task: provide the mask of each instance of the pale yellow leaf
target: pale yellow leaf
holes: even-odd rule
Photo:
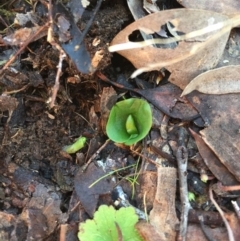
[[[216,69],[211,70],[201,74],[192,80],[186,87],[183,92],[181,96],[187,95],[188,94],[195,90],[196,90],[202,93],[209,94],[221,94],[236,93],[240,93],[240,65],[235,65],[237,66],[229,66],[223,67]]]

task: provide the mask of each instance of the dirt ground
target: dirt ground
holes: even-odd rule
[[[90,164],[87,174],[82,174],[81,170],[87,161],[91,159],[94,163],[115,160],[113,169],[121,168],[136,162],[140,158],[131,149],[106,142],[107,138],[104,128],[104,114],[102,98],[110,85],[99,78],[98,72],[102,73],[110,79],[124,84],[135,69],[132,64],[118,54],[109,53],[107,47],[114,37],[125,27],[134,21],[126,2],[121,0],[106,0],[102,4],[84,40],[87,52],[92,60],[97,51],[101,51],[102,58],[97,67],[97,72],[89,74],[83,74],[75,66],[74,51],[64,59],[60,79],[60,85],[54,107],[49,109],[49,98],[56,79],[57,68],[59,61],[59,50],[47,41],[46,35],[28,44],[8,69],[1,71],[0,76],[0,89],[3,94],[0,103],[0,142],[0,159],[1,163],[0,176],[0,240],[10,240],[14,241],[37,240],[51,241],[56,240],[77,241],[78,223],[91,216],[100,204],[113,204],[114,196],[111,192],[115,185],[110,178],[105,180],[103,189],[96,193],[86,191],[89,185],[105,174]],[[48,21],[46,4],[42,1],[31,1],[17,0],[11,1],[0,9],[1,16],[0,27],[1,31],[0,46],[0,54],[1,68],[22,45],[18,44],[14,45],[7,44],[2,39],[22,27],[8,28],[13,22],[16,13],[26,13],[34,9],[35,13],[39,18],[38,23],[41,27]],[[135,197],[130,201],[140,209],[144,209],[143,200],[144,191],[148,191],[147,211],[151,211],[156,189],[157,181],[156,166],[150,163],[140,167],[145,171],[154,172],[148,177],[139,176],[138,183],[148,182],[148,186],[135,185]],[[144,89],[150,86],[155,87],[156,83],[151,80],[156,79],[157,73],[153,72],[141,75],[138,83],[131,82],[131,87]],[[81,136],[87,137],[86,145],[76,154],[68,154],[63,151],[63,147],[71,144]],[[133,184],[121,177],[129,175],[134,175],[135,169],[118,172],[118,180],[129,197],[133,194]],[[84,12],[77,26],[83,32],[89,21],[97,1],[92,1],[90,6]],[[117,95],[139,96],[139,93],[128,92],[119,88],[115,88]],[[205,184],[198,184],[199,195],[207,192]],[[179,133],[173,127],[170,134],[175,143]],[[163,119],[163,114],[155,114],[156,119],[154,123],[160,123]],[[170,167],[174,166],[171,156],[163,156],[170,160],[166,165]],[[159,130],[153,128],[150,135],[153,140]],[[178,118],[171,118],[173,126],[181,122]],[[157,154],[164,155],[155,151],[147,157],[155,159]],[[203,199],[193,208],[199,208],[207,200]],[[136,152],[147,156],[147,148],[143,149]],[[196,154],[196,147],[193,143],[192,151],[191,158]],[[16,36],[12,37],[18,42],[24,35]],[[192,173],[192,183],[199,182]],[[60,7],[55,7],[52,12],[62,11]],[[229,205],[229,199],[225,202],[220,198],[223,205]],[[31,23],[26,26],[31,28],[35,25]],[[172,8],[174,0],[168,3]],[[60,32],[55,31],[54,38]],[[141,79],[150,79],[147,83]],[[223,223],[217,219],[218,225]],[[212,211],[212,206],[208,210]]]
[[[55,195],[55,200],[60,208],[55,212],[67,214],[74,185],[74,178],[78,170],[107,138],[99,127],[97,122],[91,123],[90,108],[95,107],[96,113],[100,114],[98,106],[103,85],[94,74],[90,75],[79,73],[68,57],[63,63],[63,73],[60,79],[61,84],[57,99],[57,104],[53,109],[49,110],[47,102],[51,88],[54,84],[59,53],[46,41],[46,37],[35,42],[30,44],[26,50],[15,60],[14,67],[22,74],[22,78],[17,74],[4,74],[1,79],[1,88],[8,91],[16,90],[30,83],[28,88],[14,95],[18,104],[12,115],[10,122],[7,124],[9,113],[7,109],[2,109],[0,128],[0,138],[3,143],[0,148],[1,163],[0,178],[1,178],[0,199],[1,211],[8,213],[7,218],[17,220],[18,225],[12,224],[1,233],[0,240],[27,240],[32,234],[35,240],[59,240],[59,226],[49,227],[49,222],[55,222],[53,212],[48,212],[52,217],[38,217],[36,221],[32,220],[31,210],[44,210],[46,204],[34,200],[33,194],[38,188],[40,197],[44,191],[47,199]],[[108,53],[106,46],[121,29],[133,20],[125,4],[120,1],[104,1],[85,39],[86,44],[92,56],[97,48],[104,49],[104,56],[98,68],[114,77],[132,68],[119,57],[112,59],[112,54]],[[66,155],[61,152],[63,146],[71,144],[74,140],[81,136],[87,137],[87,144],[81,152],[82,157],[78,158],[74,155]],[[21,6],[20,12],[25,12],[31,9],[31,6],[22,1],[16,1],[9,4],[8,9],[17,9]],[[92,9],[91,8],[79,25],[79,27],[84,29]],[[67,78],[77,76],[80,83],[67,83]],[[101,41],[97,47],[91,47],[95,37]],[[8,50],[16,47],[1,46],[1,53]],[[39,230],[45,223],[47,231]],[[66,222],[68,218],[66,214],[61,222]],[[77,240],[72,237],[67,240]],[[2,22],[1,29],[5,28]],[[41,11],[40,7],[36,10]],[[31,231],[34,227],[35,231]]]

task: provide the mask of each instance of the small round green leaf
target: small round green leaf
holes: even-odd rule
[[[152,115],[151,108],[147,101],[137,98],[132,98],[125,100],[121,101],[115,104],[111,110],[107,124],[106,129],[107,134],[110,139],[115,142],[119,143],[123,143],[127,145],[131,145],[143,139],[148,133],[152,125]]]

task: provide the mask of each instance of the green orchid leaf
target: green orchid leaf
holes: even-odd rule
[[[126,100],[121,101],[115,104],[111,110],[107,124],[106,128],[106,132],[109,138],[113,141],[119,143],[123,143],[127,145],[131,145],[143,139],[148,133],[152,125],[152,115],[151,108],[147,101],[141,99],[135,98],[131,98]]]
[[[75,153],[84,147],[85,144],[87,139],[85,138],[87,137],[79,137],[73,144],[69,145],[63,147],[63,151],[67,152],[67,153],[71,154]]]
[[[135,211],[132,207],[122,208],[116,210],[111,206],[102,205],[99,209],[95,212],[93,220],[88,220],[84,223],[81,223],[79,226],[78,238],[82,241],[116,241],[120,240],[127,241],[143,241],[139,235],[134,227],[138,220],[138,216],[136,215]]]
[[[126,129],[129,134],[134,135],[134,134],[137,135],[139,134],[136,126],[135,123],[133,116],[131,114],[127,117],[126,124]]]

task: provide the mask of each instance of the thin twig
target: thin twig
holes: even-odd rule
[[[168,66],[179,62],[194,55],[198,52],[205,48],[206,48],[206,44],[205,44],[200,43],[195,45],[189,50],[191,51],[184,53],[186,54],[182,54],[177,58],[175,58],[170,60],[162,61],[155,63],[150,63],[145,66],[138,69],[131,75],[131,78],[134,78],[140,74],[144,72],[145,72],[162,68],[162,67],[166,67]],[[225,34],[230,31],[230,30],[229,26],[226,26],[220,31],[216,33],[208,40],[208,44],[213,43],[213,42],[218,40],[223,34]],[[240,21],[239,18],[238,21]]]
[[[109,51],[112,52],[136,48],[140,48],[155,44],[166,44],[173,43],[177,41],[181,41],[198,37],[199,36],[219,30],[224,33],[228,31],[232,28],[238,26],[240,23],[240,16],[236,16],[232,18],[212,25],[210,25],[204,28],[197,30],[191,32],[180,36],[180,35],[176,36],[166,39],[150,39],[140,42],[130,42],[119,44],[114,45],[109,47]]]
[[[59,50],[59,62],[57,68],[58,68],[55,80],[55,83],[52,89],[52,95],[50,99],[50,103],[49,106],[50,108],[54,107],[56,98],[59,88],[60,83],[59,81],[62,71],[62,63],[66,55],[64,51],[58,43],[54,40],[53,33],[53,28],[54,26],[52,12],[52,0],[49,0],[48,8],[49,18],[49,23],[50,25],[48,30],[48,34],[47,41],[54,47]]]
[[[191,208],[190,201],[189,203],[188,196],[187,177],[187,171],[188,153],[187,148],[183,146],[179,146],[176,155],[176,157],[178,164],[179,184],[180,186],[181,209],[181,213],[180,230],[177,239],[179,241],[185,241],[186,239],[187,230],[188,216],[189,209]]]
[[[160,127],[160,131],[161,137],[165,140],[167,139],[168,135],[168,124],[170,117],[168,115],[164,115],[163,119],[162,119]]]
[[[158,164],[160,163],[158,163],[150,158],[149,158],[146,156],[132,149],[131,152],[134,152],[132,153],[136,154],[141,157],[145,159],[149,162],[153,164],[157,167],[161,166]]]
[[[235,241],[235,238],[234,238],[232,230],[222,210],[214,199],[213,197],[212,186],[210,186],[209,191],[209,195],[210,199],[221,216],[227,229],[228,233],[229,241]]]
[[[239,191],[240,189],[240,185],[228,186],[224,186],[220,183],[218,184],[220,189],[227,192],[230,191],[228,192],[233,191]]]
[[[84,166],[83,165],[82,171],[84,172],[92,161],[94,161],[92,160],[98,156],[96,155],[100,155],[98,154],[102,151],[103,147],[104,149],[105,147],[110,141],[110,139],[107,139],[103,145],[92,155]]]
[[[61,224],[60,227],[60,234],[59,241],[65,241],[66,240],[66,236],[68,228],[68,224]]]
[[[55,102],[59,88],[60,84],[60,81],[59,81],[62,71],[62,63],[64,59],[66,56],[65,52],[62,50],[61,49],[59,56],[59,62],[57,68],[58,68],[55,80],[55,83],[52,89],[52,95],[50,99],[50,103],[49,107],[51,108],[55,106]]]
[[[32,42],[33,39],[48,27],[49,23],[47,23],[44,25],[34,34],[25,42],[21,46],[19,50],[14,54],[4,66],[2,70],[0,71],[2,71],[8,68],[13,62],[22,51],[26,48],[28,44]]]
[[[237,202],[235,201],[231,201],[232,204],[236,214],[238,218],[239,220],[240,218],[240,209]]]
[[[21,88],[17,90],[7,91],[2,92],[7,95],[14,94],[22,91],[26,89],[31,85],[29,84],[27,84]]]

